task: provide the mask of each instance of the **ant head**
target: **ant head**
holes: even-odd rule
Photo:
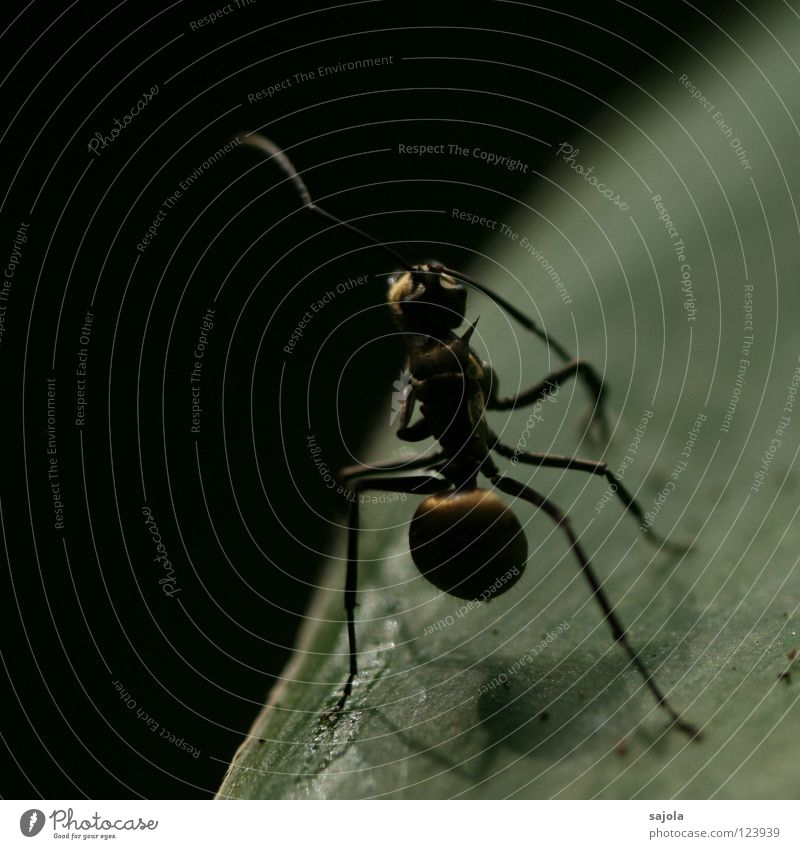
[[[464,321],[467,293],[463,284],[444,272],[444,267],[436,262],[415,266],[390,282],[389,302],[396,322],[401,329],[425,333],[431,335],[457,327]]]
[[[428,496],[418,507],[409,530],[409,543],[413,561],[423,576],[441,590],[458,598],[488,601],[510,589],[522,575],[526,565],[528,550],[527,542],[519,521],[509,507],[493,491],[476,488]]]

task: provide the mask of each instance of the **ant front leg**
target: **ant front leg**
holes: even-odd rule
[[[555,390],[559,389],[562,382],[571,378],[581,378],[594,399],[594,408],[589,419],[590,427],[596,424],[600,431],[600,437],[606,441],[610,432],[605,409],[605,399],[607,392],[600,377],[592,365],[582,359],[574,358],[551,374],[542,381],[529,389],[514,395],[501,398],[497,396],[497,381],[493,373],[490,373],[491,383],[491,390],[487,403],[487,410],[512,410],[519,406],[525,406],[542,401]]]
[[[639,520],[642,533],[654,544],[676,554],[685,552],[688,546],[668,541],[655,532],[647,522],[643,509],[635,498],[613,474],[605,462],[588,460],[559,455],[530,452],[514,449],[496,440],[492,448],[506,458],[527,464],[548,468],[571,469],[605,477],[614,493],[618,496],[626,509]]]
[[[371,464],[359,464],[341,468],[337,474],[337,478],[347,485],[351,479],[376,472],[404,472],[427,467],[433,467],[444,459],[444,452],[438,451],[432,454],[421,455],[405,459],[389,459],[375,462]]]
[[[571,548],[579,562],[582,573],[586,577],[610,627],[615,641],[622,646],[658,703],[668,714],[676,726],[694,740],[700,737],[700,730],[682,718],[669,702],[628,640],[624,629],[573,530],[568,516],[546,498],[520,482],[497,474],[491,480],[497,488],[508,495],[521,498],[541,509],[566,533],[570,541]]]
[[[358,464],[340,469],[336,476],[346,485],[350,479],[377,472],[404,472],[435,465],[444,459],[444,452],[438,451],[432,454],[421,455],[403,460],[396,460],[392,459],[379,461],[371,464]],[[423,418],[413,425],[409,425],[415,404],[415,399],[413,388],[409,388],[409,393],[404,401],[401,409],[399,427],[397,436],[406,441],[421,441],[431,435],[428,421]]]
[[[353,485],[354,499],[351,503],[348,524],[347,568],[345,584],[344,605],[346,611],[349,651],[349,673],[340,698],[333,711],[342,711],[352,691],[353,683],[358,673],[355,622],[355,609],[357,601],[359,507],[358,495],[365,490],[376,490],[412,494],[428,495],[441,492],[448,488],[447,483],[435,475],[396,477],[375,477],[355,481]]]
[[[410,423],[416,403],[416,398],[413,387],[414,386],[410,386],[401,410],[399,426],[397,432],[397,437],[404,441],[413,442],[418,442],[430,437],[432,435],[429,422],[423,418],[420,419],[412,425]]]

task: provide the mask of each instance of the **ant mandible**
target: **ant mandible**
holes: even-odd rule
[[[393,319],[405,341],[410,385],[401,410],[397,437],[413,443],[432,437],[439,443],[439,451],[399,462],[391,460],[343,468],[338,476],[355,493],[371,490],[427,496],[419,505],[410,524],[409,541],[412,559],[423,576],[445,593],[467,600],[492,598],[509,590],[520,578],[527,562],[527,540],[515,514],[493,490],[527,501],[548,515],[564,532],[613,634],[659,704],[681,730],[696,739],[701,733],[673,708],[632,645],[565,513],[534,489],[500,473],[490,453],[535,466],[576,470],[605,477],[628,511],[638,518],[645,534],[665,548],[680,549],[659,538],[645,520],[641,506],[603,462],[513,449],[499,440],[486,423],[486,410],[509,410],[540,402],[569,378],[582,378],[596,402],[590,423],[605,429],[604,386],[593,367],[583,359],[575,358],[503,298],[466,275],[437,263],[412,265],[390,247],[317,206],[288,156],[272,141],[258,134],[239,134],[237,140],[260,151],[279,165],[299,194],[305,209],[379,248],[404,270],[390,280],[388,300]],[[477,319],[459,336],[452,332],[465,321],[466,284],[491,299],[524,327],[545,340],[565,363],[531,389],[501,398],[493,371],[469,346]],[[349,650],[349,674],[335,710],[344,708],[358,673],[355,622],[357,586],[359,514],[357,497],[350,505],[345,596]],[[396,473],[423,469],[425,474],[396,477],[373,474],[377,471]],[[478,475],[486,476],[494,490],[478,487]],[[422,417],[411,421],[418,400]]]

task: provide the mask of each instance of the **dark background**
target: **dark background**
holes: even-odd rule
[[[705,2],[700,13],[681,3],[647,4],[645,14],[621,3],[367,2],[311,11],[257,0],[194,32],[189,24],[219,8],[218,4],[31,4],[2,34],[4,130],[0,243],[4,266],[20,221],[30,224],[7,310],[0,360],[3,388],[1,505],[3,537],[3,739],[10,755],[0,790],[7,797],[209,797],[217,788],[227,763],[287,660],[325,549],[343,510],[342,500],[322,486],[305,444],[313,432],[331,469],[351,461],[375,422],[382,421],[403,354],[383,306],[385,255],[305,215],[277,169],[250,151],[233,151],[207,169],[170,210],[144,254],[135,248],[168,195],[237,131],[259,129],[282,144],[326,207],[395,246],[412,261],[435,257],[461,269],[483,245],[482,235],[433,210],[472,209],[495,219],[551,167],[555,146],[592,126],[596,132],[666,72],[657,62],[688,51],[733,24],[731,4]],[[397,143],[477,146],[529,163],[526,176],[457,156],[398,156]],[[66,528],[55,530],[47,471],[46,378],[56,376],[56,437]],[[222,285],[202,373],[202,433],[191,434],[189,375],[201,320]],[[340,282],[362,275],[370,282],[332,301],[311,323],[291,357],[282,348],[310,303]],[[75,372],[83,316],[90,305],[95,317],[88,353],[86,426],[74,426]],[[166,598],[142,512],[151,508],[174,567],[177,595]],[[160,92],[97,158],[86,149],[95,131],[106,133],[155,84]],[[388,55],[393,63],[296,83],[292,76],[319,66]],[[289,77],[293,85],[251,105],[247,95]],[[147,716],[178,739],[176,745],[148,728]],[[136,703],[126,707],[114,682]],[[196,759],[179,742],[201,749]]]

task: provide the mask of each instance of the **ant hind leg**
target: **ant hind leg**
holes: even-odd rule
[[[668,541],[655,532],[648,522],[641,506],[635,498],[614,475],[605,462],[550,454],[531,452],[512,448],[496,439],[492,433],[494,441],[493,449],[500,455],[513,461],[541,467],[572,469],[604,477],[608,482],[612,492],[617,495],[624,506],[640,523],[640,530],[652,543],[674,554],[685,553],[689,545]]]
[[[694,740],[700,737],[699,729],[682,718],[672,706],[646,667],[639,654],[634,650],[627,637],[626,633],[572,527],[568,516],[546,498],[524,484],[501,475],[497,475],[492,478],[493,484],[501,491],[508,495],[520,498],[543,510],[567,535],[570,541],[571,548],[579,562],[582,573],[586,578],[602,610],[612,632],[615,641],[622,646],[661,708],[667,712],[674,725]]]

